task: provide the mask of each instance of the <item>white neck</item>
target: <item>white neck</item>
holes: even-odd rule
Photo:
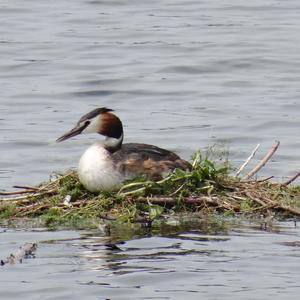
[[[108,149],[108,150],[112,149],[111,150],[115,151],[119,149],[121,147],[123,139],[123,134],[118,138],[108,137],[107,136],[103,142],[104,147]]]

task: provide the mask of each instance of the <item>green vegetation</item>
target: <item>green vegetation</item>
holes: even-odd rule
[[[228,162],[213,163],[207,156],[199,152],[194,155],[192,163],[193,169],[189,171],[176,170],[164,179],[156,182],[139,178],[126,182],[120,190],[115,192],[91,193],[86,190],[79,181],[76,172],[72,171],[63,175],[57,174],[48,182],[37,187],[26,187],[20,192],[6,193],[6,197],[0,198],[0,220],[11,221],[23,219],[34,219],[51,228],[55,228],[59,226],[77,228],[104,228],[108,223],[112,226],[119,226],[119,230],[125,223],[129,226],[150,227],[154,230],[162,230],[170,225],[184,227],[188,223],[207,223],[209,228],[224,228],[224,224],[218,216],[229,217],[239,215],[250,217],[263,215],[268,217],[276,215],[281,217],[300,216],[300,188],[266,181],[245,181],[229,175]]]

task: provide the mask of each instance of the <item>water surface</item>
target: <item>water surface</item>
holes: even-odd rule
[[[204,149],[215,144],[221,144],[228,151],[233,166],[237,167],[245,160],[258,142],[262,144],[257,160],[267,152],[275,139],[280,140],[282,145],[278,153],[260,175],[274,175],[278,181],[299,171],[299,109],[300,49],[299,32],[298,1],[263,0],[247,2],[229,1],[96,1],[76,0],[71,4],[67,1],[14,1],[2,0],[0,7],[0,75],[1,98],[0,107],[0,188],[7,189],[14,184],[31,184],[46,180],[51,172],[75,167],[82,152],[97,136],[83,137],[55,145],[54,140],[71,127],[83,114],[96,107],[105,106],[116,109],[125,126],[125,140],[150,143],[174,150],[187,159],[198,148]]]
[[[232,230],[227,234],[204,234],[201,228],[163,236],[148,235],[118,243],[116,248],[111,246],[111,238],[101,236],[98,232],[81,232],[63,231],[57,232],[8,230],[0,232],[0,255],[9,254],[24,242],[33,241],[39,243],[36,258],[24,260],[22,264],[2,266],[0,272],[0,288],[3,299],[24,299],[170,299],[297,299],[300,286],[299,281],[299,268],[300,248],[291,243],[300,239],[299,227],[294,227],[293,222],[278,224],[273,228],[274,232],[261,231],[258,227],[240,226]]]

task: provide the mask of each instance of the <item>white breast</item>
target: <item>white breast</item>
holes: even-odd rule
[[[92,192],[97,192],[103,190],[110,190],[118,188],[122,184],[123,179],[122,175],[115,169],[113,163],[110,158],[110,154],[100,143],[96,143],[87,149],[81,158],[79,162],[78,171],[80,182],[84,185],[86,189]]]

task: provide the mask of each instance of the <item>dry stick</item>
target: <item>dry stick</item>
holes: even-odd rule
[[[31,204],[18,208],[18,213],[25,213],[29,211],[31,212],[29,213],[35,212],[42,209],[47,209],[54,206],[50,206],[52,205],[48,203],[43,204],[39,203],[34,203],[32,204]],[[88,204],[89,201],[87,200],[79,200],[77,201],[72,203],[72,207],[77,207],[82,206]],[[69,208],[63,203],[61,203],[55,206],[56,207],[65,208]]]
[[[271,206],[269,207],[277,208],[281,209],[294,215],[300,216],[300,210],[299,210],[296,208],[291,207],[280,203],[272,200],[270,199],[264,198],[264,200],[268,202]]]
[[[50,194],[54,192],[55,190],[52,186],[56,184],[60,179],[70,175],[73,172],[70,172],[60,177],[52,181],[51,181],[44,186],[43,186],[36,188],[29,187],[23,186],[13,186],[16,188],[20,188],[29,189],[26,191],[6,192],[0,193],[0,195],[12,195],[10,196],[22,194],[26,194],[28,195],[13,197],[0,197],[0,202],[3,201],[13,201],[11,202],[22,200],[26,200],[32,197],[34,197],[46,194]],[[52,187],[52,189],[48,188]],[[33,190],[28,190],[31,189]],[[47,189],[46,191],[44,190]]]
[[[8,192],[0,192],[0,195],[6,195],[4,196],[15,195],[26,194],[35,193],[35,190],[21,190],[23,191]]]
[[[29,186],[24,186],[14,185],[13,188],[23,189],[28,190],[37,190],[40,189],[35,187]]]
[[[274,178],[273,174],[272,176],[270,176],[266,178],[260,180],[256,180],[256,182],[261,182],[259,183],[265,182],[273,178]]]
[[[288,185],[298,178],[300,176],[300,172],[297,173],[297,174],[290,179],[284,183],[284,185]]]
[[[257,151],[260,146],[260,144],[257,144],[257,145],[250,155],[245,162],[244,162],[236,173],[236,178],[239,175],[248,164],[250,161],[255,155]]]
[[[257,198],[253,196],[250,192],[246,191],[245,190],[245,195],[253,201],[257,203],[263,207],[265,208],[267,205],[267,203],[266,203],[260,199]]]
[[[243,179],[243,180],[247,180],[257,173],[268,161],[271,158],[278,148],[280,144],[279,140],[278,142],[277,140],[265,157],[247,174]]]
[[[132,201],[137,203],[141,202],[144,203],[161,204],[175,204],[179,201],[175,198],[169,197],[138,197],[140,198],[132,199]],[[197,204],[210,203],[210,204],[218,206],[219,205],[217,197],[200,196],[198,197],[188,197],[183,199],[183,203],[186,204]]]
[[[27,194],[34,193],[39,190],[38,189],[38,188],[26,186],[12,186],[15,188],[22,189],[24,190],[18,191],[14,191],[8,192],[4,191],[0,191],[0,195],[7,195],[5,196],[14,195]]]
[[[252,196],[249,192],[245,192],[246,196],[247,196],[252,200],[263,206],[262,208],[264,209],[269,208],[278,208],[290,213],[297,216],[300,216],[300,210],[293,208],[289,206],[283,205],[285,204],[278,203],[270,199],[264,198],[265,202],[266,201],[268,202],[266,203],[262,200]]]
[[[278,204],[278,206],[277,207],[290,213],[293,215],[295,215],[300,216],[300,210],[295,209],[291,207],[283,205],[284,204]]]
[[[8,202],[13,202],[11,203],[24,200],[28,200],[31,196],[30,194],[28,195],[29,194],[21,196],[9,197],[0,197],[0,203],[3,202],[7,201]]]
[[[73,170],[49,182],[45,185],[38,188],[38,191],[41,192],[46,189],[54,185],[60,181],[60,180],[69,176],[75,172]]]
[[[35,197],[48,194],[52,194],[52,193],[56,192],[56,189],[51,189],[53,190],[49,190],[42,192],[35,192],[29,193],[25,195],[20,196],[8,197],[0,197],[0,203],[3,202],[7,202],[19,204],[18,202],[27,201],[31,198],[35,198]]]

